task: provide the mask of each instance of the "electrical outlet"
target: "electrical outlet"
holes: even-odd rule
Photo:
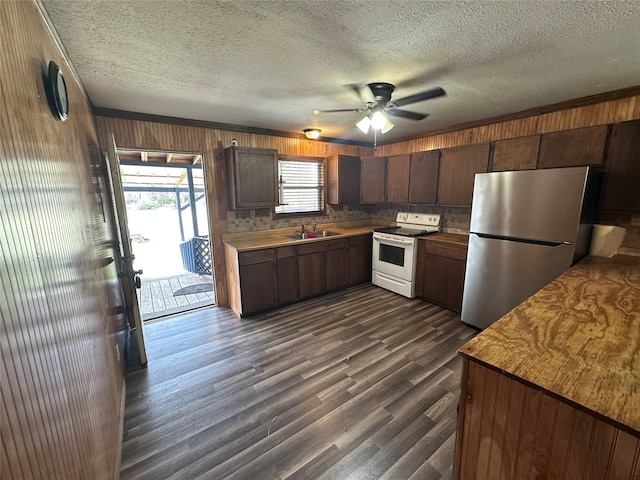
[[[250,214],[250,218],[253,219],[255,218],[255,210],[251,209],[249,213]]]

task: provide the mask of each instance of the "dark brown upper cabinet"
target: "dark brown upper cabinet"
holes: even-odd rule
[[[492,166],[491,171],[500,171],[521,170],[536,169],[540,143],[541,135],[530,136],[497,141],[496,140],[494,148]]]
[[[488,143],[468,146],[451,148],[441,150],[438,190],[438,204],[445,206],[463,206],[470,207],[472,203],[474,181],[476,173],[487,173],[490,147]]]
[[[360,199],[360,188],[361,162],[359,157],[353,156],[336,155],[327,157],[326,161],[327,169],[327,200],[329,204],[350,204],[359,203]]]
[[[266,208],[274,207],[278,202],[277,187],[278,157],[277,150],[245,147],[230,147],[224,150],[227,181],[228,205],[230,210],[243,209]]]
[[[385,203],[386,172],[386,157],[361,157],[360,203],[366,204]]]
[[[409,179],[411,155],[408,154],[387,156],[386,198],[387,203],[408,203],[409,195]]]
[[[411,154],[409,181],[409,187],[408,202],[412,204],[436,204],[437,200],[438,174],[440,154],[440,150],[427,151]]]
[[[613,124],[606,155],[604,186],[600,206],[602,210],[640,211],[640,194],[638,190],[640,183],[640,120]]]
[[[593,127],[583,128],[543,134],[540,143],[540,149],[537,167],[542,168],[569,167],[578,166],[597,165],[603,163],[604,152],[608,129],[608,124]]]

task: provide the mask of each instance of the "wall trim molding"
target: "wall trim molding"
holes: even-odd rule
[[[413,140],[464,130],[510,121],[576,108],[623,99],[640,95],[640,85],[632,87],[583,97],[570,100],[529,109],[521,111],[456,125],[440,129],[427,131],[386,142],[379,142],[377,146],[386,146]]]
[[[254,127],[248,127],[239,125],[200,120],[150,114],[98,107],[93,106],[94,116],[126,119],[127,120],[142,121],[175,125],[237,132],[279,137],[291,138],[314,142],[320,142],[349,145],[364,147],[372,147],[372,142],[368,142],[328,137],[321,137],[317,140],[308,140],[303,133],[298,134],[290,132]]]

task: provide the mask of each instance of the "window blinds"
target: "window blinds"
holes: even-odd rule
[[[277,214],[298,213],[316,213],[324,211],[324,170],[322,160],[316,161],[283,160],[279,160],[279,175],[280,201],[281,205],[277,206],[275,210]]]

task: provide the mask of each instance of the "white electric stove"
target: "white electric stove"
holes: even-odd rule
[[[403,212],[399,212],[396,217],[397,227],[386,227],[374,229],[373,237],[372,280],[373,284],[410,298],[415,297],[415,277],[417,253],[417,245],[418,237],[440,232],[441,228],[441,214],[430,214]]]

